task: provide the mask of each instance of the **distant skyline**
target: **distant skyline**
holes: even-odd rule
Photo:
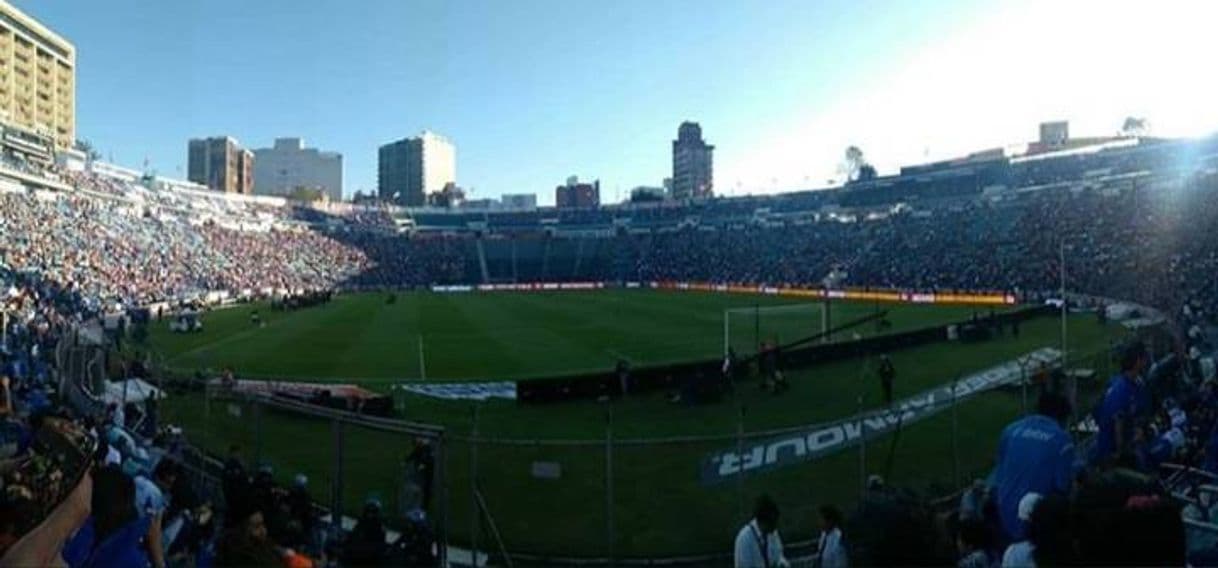
[[[146,158],[157,174],[185,179],[187,139],[230,134],[248,148],[268,148],[277,137],[303,137],[309,146],[344,154],[346,194],[375,190],[377,146],[430,129],[451,139],[457,149],[458,181],[476,199],[511,193],[536,193],[543,204],[553,203],[553,188],[571,175],[600,180],[605,203],[626,197],[634,186],[657,186],[671,174],[671,143],[682,120],[700,122],[706,140],[715,146],[715,190],[722,195],[821,187],[837,176],[844,147],[858,144],[883,175],[905,165],[1034,139],[1040,120],[1068,119],[1074,136],[1115,134],[1125,116],[1145,116],[1157,136],[1198,136],[1218,129],[1218,81],[1209,70],[1218,39],[1208,28],[1218,19],[1216,3],[1159,1],[1154,3],[945,0],[906,2],[627,0],[609,3],[574,0],[367,1],[356,4],[328,0],[98,1],[13,0],[15,5],[74,43],[78,49],[77,134],[119,165],[142,168]]]

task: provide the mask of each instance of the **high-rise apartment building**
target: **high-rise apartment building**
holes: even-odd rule
[[[71,148],[75,142],[75,76],[76,54],[72,44],[4,0],[0,0],[0,123],[15,126],[51,138],[58,149]]]
[[[260,195],[287,195],[298,189],[316,190],[321,192],[333,201],[341,201],[343,196],[343,163],[341,154],[334,152],[324,152],[314,148],[305,148],[302,138],[276,138],[272,148],[254,150],[254,185]]]
[[[447,184],[455,182],[455,147],[446,137],[424,130],[418,137],[404,139],[381,146],[378,151],[378,195],[382,200],[393,201],[406,206],[424,206],[428,194],[442,191]]]
[[[251,151],[241,148],[236,139],[226,136],[201,139],[190,139],[188,146],[188,179],[193,182],[204,185],[214,190],[229,193],[254,194],[254,156]]]
[[[570,176],[565,184],[557,186],[555,190],[555,204],[557,208],[589,208],[598,207],[600,203],[600,190],[599,179],[591,183],[579,183],[577,176]]]
[[[671,197],[678,199],[709,197],[713,195],[713,154],[714,146],[703,141],[701,129],[698,123],[686,121],[679,126],[677,139],[672,142],[673,164],[673,172]]]

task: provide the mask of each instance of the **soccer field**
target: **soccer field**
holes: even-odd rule
[[[755,494],[768,491],[783,505],[783,535],[789,542],[814,536],[816,507],[827,502],[849,507],[857,497],[863,471],[884,474],[893,485],[941,492],[988,469],[1000,428],[1023,412],[1020,392],[1000,389],[962,401],[953,421],[947,412],[932,416],[900,432],[869,439],[862,451],[844,451],[810,462],[742,477],[735,483],[708,485],[699,481],[699,466],[709,453],[733,447],[738,434],[838,420],[882,405],[872,356],[790,371],[791,390],[780,397],[758,390],[755,382],[744,383],[728,401],[700,406],[673,405],[659,392],[604,403],[585,400],[543,405],[521,405],[508,401],[443,401],[411,395],[398,398],[404,418],[443,426],[451,436],[442,463],[447,528],[453,542],[466,545],[470,540],[473,474],[508,550],[552,555],[654,557],[720,552],[727,549]],[[808,303],[788,298],[642,290],[605,290],[590,292],[470,294],[403,293],[390,305],[384,294],[346,295],[327,305],[293,312],[272,312],[264,306],[248,306],[208,313],[203,334],[171,335],[163,322],[155,325],[150,339],[168,366],[179,370],[234,367],[240,376],[352,381],[380,391],[418,378],[420,335],[428,380],[490,380],[555,375],[581,369],[610,369],[619,356],[639,364],[719,356],[723,348],[724,309]],[[330,423],[283,413],[264,414],[256,425],[249,406],[229,401],[208,405],[199,394],[180,394],[165,401],[163,419],[186,426],[193,441],[217,453],[236,442],[251,459],[254,447],[282,480],[305,471],[315,496],[327,501],[334,481]],[[1060,319],[1044,316],[1023,324],[1022,335],[966,345],[947,341],[891,353],[898,371],[895,398],[905,398],[1044,347],[1060,346]],[[346,432],[342,494],[349,513],[371,496],[380,499],[392,513],[401,494],[402,462],[412,441],[401,436],[349,427]],[[963,320],[990,308],[837,302],[832,306],[835,324],[887,308],[892,332]],[[1070,318],[1071,353],[1105,375],[1106,348],[1124,333],[1120,326],[1100,326],[1090,314]],[[800,316],[767,322],[769,332],[786,341],[821,322],[805,322],[811,310],[783,310]],[[558,477],[534,475],[537,464],[557,465]],[[258,309],[267,326],[253,327],[249,310]],[[479,442],[470,442],[476,407]],[[877,332],[868,324],[854,331],[864,335]],[[490,537],[478,528],[483,547]]]
[[[493,380],[529,378],[596,369],[611,369],[620,357],[637,365],[718,357],[724,350],[724,310],[732,309],[731,343],[741,349],[754,345],[754,338],[782,342],[813,335],[822,329],[820,302],[772,296],[640,290],[606,290],[587,292],[494,293],[488,294],[402,294],[390,305],[385,294],[342,295],[330,304],[291,312],[271,311],[265,303],[207,313],[203,334],[172,334],[166,321],[154,325],[151,338],[171,368],[186,369],[233,367],[244,377],[264,376],[353,381],[370,386],[425,377],[430,380]],[[989,308],[835,302],[831,310],[832,326],[885,309],[892,324],[890,332],[968,319],[973,313],[989,314]],[[845,334],[875,334],[875,325],[864,325]],[[265,327],[250,324],[250,310],[258,310]],[[755,319],[748,312],[754,307],[771,308],[783,306],[800,309],[761,310]]]

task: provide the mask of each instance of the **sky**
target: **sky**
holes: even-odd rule
[[[345,193],[376,189],[376,147],[427,129],[446,135],[457,147],[457,181],[474,199],[510,193],[537,193],[541,203],[553,203],[553,188],[571,175],[601,180],[602,202],[618,201],[637,185],[657,186],[671,174],[671,142],[681,121],[696,120],[715,149],[715,192],[730,195],[820,187],[839,179],[844,147],[857,144],[883,175],[905,165],[1033,140],[1040,120],[1069,119],[1072,135],[1113,135],[1126,116],[1146,117],[1157,136],[1198,136],[1218,129],[1218,82],[1211,59],[1218,50],[1218,2],[1141,2],[924,0],[920,1],[706,0],[358,0],[12,0],[14,4],[77,45],[77,131],[110,161],[172,177],[184,177],[188,138],[230,134],[250,149],[269,147],[276,137],[300,136],[311,146],[344,154]]]

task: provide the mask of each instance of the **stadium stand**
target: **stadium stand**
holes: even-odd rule
[[[0,280],[4,289],[3,391],[3,501],[0,505],[0,565],[45,565],[60,556],[72,567],[179,561],[308,565],[308,558],[341,557],[352,563],[391,562],[385,541],[378,505],[370,502],[342,552],[328,549],[318,512],[300,486],[277,487],[266,470],[251,471],[235,454],[216,472],[148,409],[108,407],[62,380],[69,372],[63,350],[99,328],[106,315],[161,303],[224,297],[262,297],[274,291],[392,288],[513,281],[690,282],[813,285],[835,268],[849,273],[851,285],[918,290],[1000,290],[1032,303],[1056,293],[1063,256],[1072,291],[1152,306],[1168,314],[1177,345],[1148,371],[1156,390],[1122,425],[1131,435],[1124,448],[1075,478],[1071,495],[1048,495],[1028,512],[1028,537],[1036,563],[1171,564],[1212,562],[1218,555],[1214,485],[1218,485],[1218,388],[1199,362],[1211,344],[1218,306],[1218,139],[1123,146],[1097,152],[915,170],[837,189],[771,196],[556,211],[481,213],[365,208],[334,210],[192,192],[6,158],[0,190]],[[848,520],[844,531],[857,564],[920,564],[955,560],[948,532],[936,532],[929,501],[877,484],[863,507]],[[1006,535],[996,529],[984,543],[969,532],[970,553],[1001,554]],[[979,515],[975,505],[949,508],[951,520]]]

